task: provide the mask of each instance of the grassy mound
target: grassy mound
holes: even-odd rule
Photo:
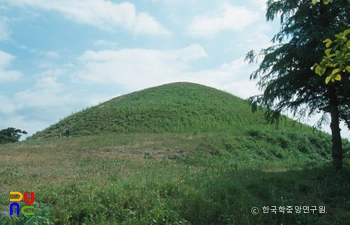
[[[252,114],[249,105],[243,100],[228,93],[209,87],[197,84],[180,82],[168,84],[147,89],[118,97],[98,105],[73,114],[44,130],[34,135],[33,138],[37,139],[51,137],[57,137],[58,134],[69,130],[71,135],[81,136],[115,132],[116,133],[157,133],[170,132],[175,133],[194,132],[222,131],[227,130],[241,132],[242,129],[248,126],[256,126],[261,124],[265,125],[266,121],[261,113]]]

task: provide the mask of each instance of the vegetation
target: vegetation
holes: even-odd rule
[[[0,130],[0,144],[10,143],[14,142],[18,142],[21,136],[21,134],[27,134],[27,132],[23,130],[22,132],[22,130],[11,127],[9,127],[6,129]]]
[[[335,35],[336,39],[332,41],[331,39],[327,39],[324,41],[326,46],[325,55],[322,60],[320,64],[316,64],[314,65],[316,73],[321,76],[326,72],[327,68],[333,68],[329,75],[326,78],[325,83],[328,84],[330,80],[333,82],[341,80],[344,75],[350,73],[350,41],[347,36],[350,34],[350,29],[345,30],[345,31]]]
[[[268,21],[273,20],[279,17],[281,21],[281,30],[272,39],[274,45],[259,52],[252,51],[247,54],[246,59],[250,62],[254,62],[263,57],[258,69],[251,74],[251,79],[259,79],[258,84],[260,88],[264,91],[262,95],[254,96],[249,99],[253,106],[259,105],[267,108],[267,118],[271,121],[277,119],[282,111],[292,111],[294,117],[299,117],[310,116],[317,112],[321,112],[325,113],[320,122],[328,112],[331,116],[332,144],[332,152],[334,169],[338,170],[342,168],[342,146],[339,125],[339,120],[346,120],[345,113],[339,113],[339,110],[347,110],[339,106],[349,102],[349,91],[348,84],[340,85],[336,87],[333,85],[326,85],[323,78],[315,76],[314,72],[310,69],[316,62],[320,62],[324,54],[323,41],[334,34],[347,28],[348,24],[343,21],[350,21],[350,6],[348,0],[341,0],[333,1],[326,6],[323,4],[317,4],[313,6],[311,1],[269,0],[267,4],[267,8],[266,17]]]
[[[119,97],[69,116],[41,132],[36,134],[31,138],[38,139],[52,137],[57,137],[59,133],[69,129],[72,136],[81,136],[108,133],[129,133],[142,132],[153,133],[176,132],[204,132],[211,131],[240,130],[248,125],[261,124],[266,124],[264,117],[259,115],[253,118],[245,116],[250,114],[250,110],[244,101],[228,93],[201,85],[190,83],[180,82],[169,85],[164,85],[143,90]],[[289,123],[293,122],[289,119]]]
[[[0,181],[0,189],[5,193],[12,191],[35,191],[35,215],[31,217],[8,215],[9,195],[0,195],[1,224],[96,224],[284,224],[346,225],[350,221],[349,184],[350,166],[349,153],[350,143],[343,139],[344,155],[344,167],[341,172],[334,174],[329,170],[331,155],[330,135],[286,118],[278,127],[265,122],[263,112],[251,113],[248,103],[229,94],[200,85],[185,83],[175,83],[145,90],[117,98],[72,115],[26,141],[0,145]],[[302,213],[262,212],[263,206],[297,206],[325,206],[326,213]],[[132,127],[128,130],[109,132],[110,120],[100,120],[103,110],[111,113],[117,109],[120,114],[112,114],[119,118],[128,115],[129,120],[122,120],[119,124],[128,123]],[[178,123],[146,123],[139,119],[142,115],[148,121],[157,121],[162,111],[174,106],[178,107],[175,115],[168,116]],[[72,137],[59,139],[52,133],[67,127],[72,130]],[[98,122],[90,121],[97,129],[81,125],[82,129],[74,129],[82,118],[87,122],[94,117]],[[257,215],[252,215],[252,207],[258,207],[260,211]],[[228,121],[223,122],[215,117],[218,113]],[[131,110],[137,110],[137,105],[146,112],[139,111],[139,116]],[[199,117],[191,117],[190,107],[194,112]],[[137,122],[145,131],[137,130]],[[193,97],[200,103],[194,105]],[[164,94],[170,98],[168,104]],[[170,130],[169,124],[176,126]],[[193,125],[186,127],[186,123]]]
[[[315,63],[313,67],[315,73],[321,76],[326,73],[325,83],[328,84],[330,80],[333,83],[336,81],[341,81],[343,77],[343,83],[339,84],[332,84],[338,86],[340,85],[349,87],[350,60],[350,40],[348,37],[350,33],[350,29],[347,29],[335,35],[336,39],[332,40],[328,38],[329,39],[324,40],[325,46],[326,47],[325,54],[322,59],[320,63]],[[348,93],[344,93],[338,92],[338,97],[343,98],[338,107],[340,116],[344,120],[350,130],[350,112],[349,114],[350,104],[349,97]],[[327,0],[323,0],[323,4],[327,4],[331,1]],[[316,0],[312,0],[313,4],[316,4]],[[350,24],[344,24],[348,26]]]
[[[350,34],[350,29],[347,29],[335,35],[336,39],[332,41],[333,40],[329,39],[324,40],[325,45],[327,49],[325,51],[325,55],[320,63],[321,64],[316,63],[313,68],[315,69],[316,74],[322,76],[326,72],[327,68],[333,68],[325,80],[327,85],[330,81],[335,82],[336,80],[339,81],[343,78],[341,74],[346,75],[350,73],[350,41],[347,36]],[[323,0],[323,3],[326,5],[330,3],[330,0]],[[312,2],[315,6],[317,4],[317,0],[312,0]],[[346,22],[342,22],[346,25],[344,26],[350,26]],[[349,123],[347,123],[349,128],[350,129]]]

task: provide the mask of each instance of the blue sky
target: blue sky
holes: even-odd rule
[[[140,0],[136,1],[94,0],[0,0],[0,130],[10,126],[28,131],[29,136],[69,115],[90,106],[98,104],[117,96],[149,87],[177,81],[186,81],[198,83],[224,90],[242,98],[246,98],[259,93],[254,81],[249,81],[249,75],[258,65],[250,65],[243,60],[248,51],[261,49],[271,45],[270,41],[280,28],[278,22],[265,22],[265,0],[225,1],[175,0]],[[312,119],[308,122],[312,125],[317,119]],[[346,137],[350,137],[346,132],[342,134]]]

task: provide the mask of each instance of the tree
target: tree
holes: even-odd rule
[[[324,40],[325,46],[326,47],[325,54],[320,64],[315,63],[313,69],[315,69],[315,73],[321,76],[326,72],[327,68],[333,68],[329,75],[325,78],[326,85],[330,81],[334,82],[335,80],[340,81],[342,77],[341,73],[350,73],[350,38],[348,38],[350,33],[350,29],[348,29],[335,35],[336,39],[334,40],[328,39]],[[331,1],[329,0],[323,0],[323,3],[326,5]],[[317,0],[312,0],[312,2],[315,6],[317,4]],[[332,44],[336,44],[331,48],[330,48]]]
[[[21,134],[27,134],[27,132],[23,130],[18,129],[11,127],[6,128],[8,129],[4,129],[0,131],[0,144],[4,144],[8,143],[15,142],[19,141]]]
[[[349,87],[350,61],[350,38],[348,39],[350,33],[350,29],[348,29],[335,35],[336,39],[334,40],[328,39],[324,40],[325,46],[326,48],[325,53],[320,64],[315,63],[312,69],[314,69],[316,74],[321,75],[328,74],[325,80],[326,85],[331,81],[333,82],[328,87],[334,91],[337,97],[334,97],[329,106],[330,111],[332,120],[331,125],[332,135],[334,136],[333,141],[337,144],[341,143],[341,140],[339,126],[339,117],[343,118],[349,129],[350,129],[350,115],[349,111],[350,107],[349,96],[347,92],[344,96],[340,95],[345,93],[338,92],[336,91],[342,88],[338,86],[344,86]],[[334,162],[334,166],[337,166],[337,164],[341,164],[342,149],[338,149],[333,143],[332,152],[333,156],[339,157],[338,162]],[[345,75],[344,84],[334,83],[336,81],[341,81]],[[323,3],[327,5],[331,1],[327,0],[323,0]],[[312,0],[314,5],[317,3],[316,0]],[[350,24],[345,24],[348,26]],[[337,135],[339,132],[339,136]],[[336,134],[335,136],[332,134]]]
[[[274,45],[260,51],[251,51],[246,55],[246,59],[251,63],[255,62],[261,58],[262,60],[257,70],[251,74],[250,79],[258,80],[257,86],[264,92],[261,95],[253,96],[248,99],[252,104],[254,109],[258,105],[262,106],[267,108],[266,117],[270,122],[278,121],[281,112],[291,111],[293,116],[299,119],[320,112],[331,114],[332,144],[333,167],[337,170],[342,168],[342,146],[339,125],[339,119],[346,119],[341,116],[338,109],[350,102],[350,98],[344,96],[350,96],[349,90],[344,84],[337,87],[333,85],[326,85],[322,78],[318,76],[310,69],[315,63],[321,61],[324,53],[323,40],[346,28],[346,26],[342,21],[350,21],[350,6],[348,0],[339,0],[329,3],[327,7],[323,4],[318,4],[314,6],[309,0],[268,0],[266,16],[267,21],[273,20],[280,16],[281,26],[280,31],[273,37],[272,41]]]
[[[348,29],[335,35],[336,39],[334,40],[328,39],[324,40],[325,46],[326,47],[325,54],[320,64],[315,63],[312,69],[314,69],[316,74],[321,76],[325,74],[327,69],[328,69],[328,76],[325,79],[325,83],[328,84],[330,80],[333,82],[342,80],[342,75],[348,76],[346,77],[347,79],[350,74],[350,29]],[[350,131],[350,103],[346,103],[339,106],[339,112],[344,121]],[[326,5],[331,1],[329,0],[323,0],[323,3]],[[314,5],[318,4],[317,0],[311,0]],[[343,23],[347,26],[350,24]],[[331,72],[329,69],[331,68],[333,68]]]

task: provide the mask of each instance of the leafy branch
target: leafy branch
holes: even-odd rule
[[[326,48],[325,55],[322,60],[319,64],[315,63],[314,65],[315,73],[321,76],[326,72],[327,68],[332,68],[332,72],[326,77],[325,82],[327,85],[330,81],[335,82],[336,80],[339,81],[342,79],[342,75],[350,73],[350,38],[347,37],[350,33],[350,29],[345,30],[345,31],[335,35],[336,39],[332,41],[331,39],[327,39],[324,41]]]
[[[346,29],[346,30],[335,35],[335,40],[328,39],[324,40],[325,45],[326,49],[325,52],[325,56],[323,56],[322,60],[319,64],[315,63],[312,69],[314,69],[316,74],[321,76],[325,74],[328,68],[332,68],[332,70],[328,76],[326,77],[325,82],[327,85],[330,81],[334,82],[337,81],[341,81],[343,75],[350,73],[350,38],[347,37],[350,33],[350,29]],[[328,4],[331,0],[323,0],[323,4]],[[317,4],[317,0],[312,0],[312,4]]]

